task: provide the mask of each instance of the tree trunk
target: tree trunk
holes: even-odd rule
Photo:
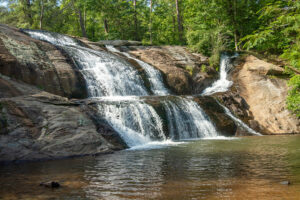
[[[40,5],[41,3],[40,7],[41,7],[40,17],[40,21],[39,26],[40,24],[40,30],[44,29],[43,28],[43,24],[44,10],[44,0],[41,0]]]
[[[105,18],[104,17],[103,23],[104,23],[105,32],[107,35],[109,31],[107,19]]]
[[[176,30],[176,20],[174,14],[172,17],[173,25],[173,30],[175,36]]]
[[[83,37],[87,38],[86,29],[85,30],[85,25],[81,10],[79,9],[81,8],[77,8],[74,2],[74,0],[71,0],[70,4],[71,3],[73,8],[75,11],[76,12],[77,12],[79,19],[79,24],[81,29],[82,35]]]
[[[183,28],[181,19],[181,15],[179,7],[179,0],[175,0],[176,6],[177,23],[178,27],[178,34],[180,42],[183,43]]]
[[[235,48],[236,52],[237,51],[239,50],[238,43],[238,36],[237,23],[236,19],[237,15],[237,4],[236,0],[229,0],[227,1],[228,3],[228,16],[232,17],[231,18],[231,19],[233,26],[234,31],[233,29],[234,38]]]
[[[84,4],[84,25],[86,28],[86,6]]]
[[[134,36],[135,34],[135,40],[139,40],[138,33],[138,23],[137,19],[136,4],[136,0],[133,0],[134,14],[134,27],[135,31]]]
[[[150,39],[150,43],[152,46],[152,2],[153,4],[152,0],[150,0],[150,18],[149,27]]]
[[[84,20],[82,16],[81,10],[79,9],[78,8],[78,13],[80,25],[82,33],[82,36],[86,38],[87,38],[86,29],[85,30]]]
[[[33,22],[31,10],[31,4],[30,0],[21,0],[22,6],[23,4],[22,8],[23,6],[23,10],[25,17],[26,19],[27,17],[27,20],[30,26],[32,26]]]
[[[233,1],[234,5],[234,24],[235,28],[234,32],[235,46],[235,50],[238,51],[239,49],[238,44],[238,40],[237,25],[237,0],[233,0],[234,2]]]

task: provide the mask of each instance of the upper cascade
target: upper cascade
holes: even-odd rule
[[[67,52],[70,57],[74,60],[77,66],[85,78],[88,89],[89,97],[114,96],[145,96],[149,95],[149,91],[145,87],[142,79],[139,75],[138,71],[127,62],[112,54],[102,51],[96,51],[83,46],[79,42],[72,38],[64,35],[42,31],[28,30],[24,30],[24,32],[28,33],[31,37],[48,42],[60,47]]]
[[[222,54],[221,56],[220,65],[220,78],[216,81],[209,87],[205,89],[202,93],[202,95],[211,95],[215,93],[222,92],[226,92],[232,86],[233,82],[227,79],[228,77],[228,72],[231,68],[231,60],[232,58],[237,56],[238,55],[230,56],[226,54]]]
[[[154,94],[157,95],[166,95],[170,94],[170,92],[164,85],[162,77],[160,72],[152,66],[147,63],[144,62],[131,56],[131,55],[125,52],[122,52],[115,48],[114,46],[110,45],[106,45],[106,48],[110,51],[116,53],[120,53],[127,57],[136,61],[145,71],[148,79],[151,85],[151,89]]]

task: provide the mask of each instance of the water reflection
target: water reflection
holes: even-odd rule
[[[51,198],[68,199],[287,199],[298,199],[300,195],[300,136],[273,136],[271,137],[254,137],[235,140],[205,140],[186,142],[179,145],[156,149],[122,151],[112,154],[95,157],[89,157],[65,160],[0,167],[0,199],[22,199],[26,198],[47,199]],[[58,190],[53,191],[37,186],[39,182],[46,180],[59,180],[65,186]],[[279,184],[284,180],[290,180],[293,184],[289,186]]]

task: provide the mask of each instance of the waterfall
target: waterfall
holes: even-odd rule
[[[232,86],[233,82],[227,79],[228,74],[228,70],[229,72],[231,66],[230,62],[232,58],[232,57],[225,54],[223,54],[221,55],[220,68],[220,78],[212,84],[213,85],[205,89],[202,93],[202,95],[211,95],[215,93],[221,92],[225,92]]]
[[[98,108],[101,114],[119,134],[129,147],[133,147],[138,145],[142,145],[150,142],[155,139],[160,141],[166,140],[165,133],[164,135],[162,121],[159,116],[156,112],[153,107],[137,99],[131,99],[128,101],[123,101],[112,103],[112,104],[108,102],[104,103],[98,104]]]
[[[204,90],[202,94],[202,95],[206,96],[207,95],[211,95],[215,93],[222,92],[226,92],[232,86],[233,82],[227,79],[228,75],[228,71],[230,70],[231,64],[230,62],[232,58],[236,57],[238,55],[236,54],[233,56],[229,56],[225,54],[222,54],[221,58],[220,71],[220,78],[209,87]],[[254,135],[258,135],[261,136],[261,134],[257,132],[252,129],[242,121],[233,115],[228,108],[218,102],[219,105],[225,110],[225,114],[229,116],[236,124],[238,126],[239,126],[248,132]]]
[[[159,70],[148,64],[131,56],[129,53],[121,52],[112,46],[106,46],[111,53],[105,51],[97,51],[84,46],[80,41],[64,35],[44,31],[24,30],[24,32],[28,33],[31,37],[51,43],[64,50],[74,62],[79,71],[82,73],[86,82],[89,98],[95,102],[98,110],[99,117],[106,120],[120,135],[129,147],[134,147],[150,144],[154,142],[169,143],[167,139],[180,140],[212,137],[219,136],[213,124],[209,118],[197,103],[190,98],[173,96],[169,98],[170,92],[164,85],[162,76]],[[122,54],[128,58],[135,60],[144,70],[151,87],[151,92],[147,89],[143,80],[137,69],[128,62],[117,55],[111,54],[114,53]],[[226,67],[229,65],[229,59],[224,57],[221,68],[221,81],[227,81]],[[213,86],[212,92],[218,90],[216,86]],[[227,85],[233,84],[229,80]],[[154,96],[150,96],[153,92]],[[156,104],[152,104],[154,100]],[[170,131],[167,134],[166,130]]]
[[[180,140],[184,139],[197,138],[210,137],[214,137],[219,136],[214,126],[211,122],[208,117],[205,113],[200,107],[197,103],[189,99],[178,97],[178,100],[174,102],[168,100],[164,102],[164,106],[166,110],[168,121],[168,125],[170,136],[173,139]]]
[[[72,59],[76,62],[77,66],[84,77],[87,84],[89,96],[91,97],[108,96],[144,96],[148,95],[148,92],[144,85],[143,81],[139,75],[137,70],[135,69],[128,63],[114,55],[108,53],[104,51],[96,51],[82,46],[74,39],[63,35],[46,32],[27,30],[26,31],[31,37],[49,42],[64,49]]]
[[[235,122],[237,126],[239,126],[248,132],[254,135],[262,136],[261,134],[252,129],[241,120],[236,117],[231,113],[229,109],[220,103],[218,102],[219,105],[225,110],[225,114],[226,114]]]
[[[110,51],[116,53],[120,53],[127,57],[136,61],[145,71],[147,75],[148,80],[150,81],[151,87],[152,92],[156,95],[165,95],[170,94],[169,90],[164,86],[163,80],[160,72],[152,66],[147,63],[144,62],[131,56],[131,55],[125,52],[122,52],[110,45],[106,45],[106,48]]]

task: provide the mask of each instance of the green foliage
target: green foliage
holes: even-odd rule
[[[290,85],[291,89],[289,92],[289,95],[287,99],[287,103],[288,109],[289,109],[294,113],[300,118],[300,75],[296,75],[292,77],[289,82],[289,87]]]
[[[189,66],[189,65],[185,67],[185,70],[189,72],[188,73],[192,76],[194,71],[194,67],[193,66]]]
[[[203,64],[201,66],[201,72],[207,72],[207,66]]]
[[[175,0],[77,0],[0,0],[8,3],[8,7],[0,7],[0,23],[8,24],[22,28],[42,29],[77,36],[87,36],[91,41],[120,39],[131,40],[141,40],[143,44],[166,45],[181,45],[186,43],[191,50],[209,56],[209,65],[219,68],[220,52],[228,50],[252,49],[260,53],[269,54],[274,54],[285,60],[288,65],[286,72],[292,77],[290,84],[292,88],[288,98],[288,105],[291,110],[297,112],[299,98],[295,81],[295,72],[300,69],[300,0],[294,0],[178,0],[178,10]],[[181,21],[184,29],[180,31],[180,21]],[[152,1],[152,9],[149,8]]]
[[[260,15],[259,20],[261,24],[260,28],[242,39],[245,48],[250,49],[254,49],[258,51],[265,52],[278,55],[288,63],[289,67],[286,67],[286,72],[292,75],[292,77],[289,82],[291,88],[287,100],[288,108],[292,111],[299,117],[300,115],[300,100],[299,89],[300,81],[299,74],[295,76],[294,71],[300,69],[300,2],[292,0],[278,0],[268,4],[259,11]]]
[[[129,40],[139,40],[146,44],[150,44],[150,25],[153,44],[182,44],[178,37],[178,26],[176,12],[175,0],[152,0],[152,13],[150,17],[150,0],[136,0],[136,7],[133,0],[30,0],[28,5],[26,0],[7,0],[8,4],[8,8],[0,7],[0,23],[8,24],[22,28],[41,29],[77,36],[83,36],[82,27],[83,26],[89,39],[93,41],[104,40],[122,39]],[[179,0],[179,10],[184,11],[182,0]],[[80,24],[80,13],[82,21],[84,25]],[[42,28],[40,25],[42,15]],[[5,0],[0,0],[1,3]]]
[[[255,13],[266,3],[263,1],[249,1],[227,0],[228,1],[220,0],[187,0],[185,6],[185,22],[187,42],[191,50],[198,52],[210,57],[210,65],[217,67],[219,64],[220,52],[227,50],[233,50],[235,47],[239,49],[238,43],[240,38],[245,36],[260,26],[257,22],[259,16]]]

